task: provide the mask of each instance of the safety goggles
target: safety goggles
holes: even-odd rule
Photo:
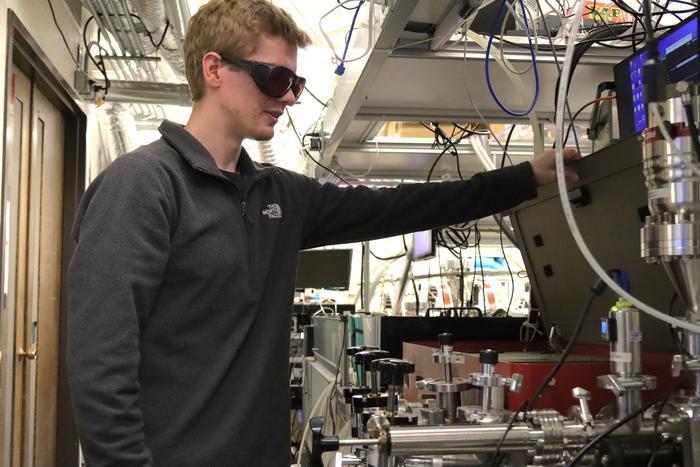
[[[260,90],[266,94],[274,98],[281,98],[291,90],[297,100],[304,89],[306,80],[302,77],[297,76],[293,71],[283,66],[242,59],[228,54],[224,52],[218,52],[223,60],[239,67],[247,72],[253,79]]]

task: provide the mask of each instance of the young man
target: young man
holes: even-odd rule
[[[507,209],[536,195],[536,185],[554,182],[554,164],[551,151],[527,163],[475,176],[469,181],[407,185],[395,189],[339,188],[285,170],[253,163],[240,144],[244,138],[268,140],[285,108],[296,103],[304,82],[295,75],[297,50],[310,41],[286,13],[263,0],[213,0],[192,17],[184,48],[193,101],[192,115],[185,128],[165,120],[160,129],[163,138],[115,160],[87,190],[74,223],[74,237],[78,243],[69,274],[71,313],[69,351],[70,383],[82,447],[89,467],[115,466],[257,466],[289,466],[289,412],[288,365],[289,334],[297,254],[300,249],[390,236],[479,218]]]

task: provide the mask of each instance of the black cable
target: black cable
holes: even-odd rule
[[[51,0],[47,0],[49,5],[54,23],[60,34],[68,52],[71,58],[79,69],[81,69],[80,65],[77,58],[72,54],[70,47],[64,34],[57,20],[53,6]]]
[[[506,158],[508,154],[507,155],[507,150],[512,136],[514,132],[516,126],[517,125],[513,124],[510,129],[508,134],[504,145],[502,158],[501,160],[500,167],[502,168],[504,167]],[[512,165],[512,160],[511,163]]]
[[[326,108],[328,104],[322,101],[313,93],[307,88],[309,87],[305,87],[305,91],[314,99],[325,108]]]
[[[481,240],[481,233],[478,227],[478,220],[474,227],[476,239],[476,243],[475,246],[478,252],[480,268],[482,283],[482,289],[483,307],[484,313],[486,313],[487,303],[486,304],[485,283],[485,279],[483,265],[483,259],[480,246]]]
[[[648,462],[646,467],[653,467],[654,462],[658,451],[658,446],[659,442],[658,435],[658,429],[661,416],[664,409],[672,394],[673,393],[669,393],[668,396],[663,399],[656,411],[654,418],[654,430],[652,440],[652,451]]]
[[[162,45],[164,41],[166,34],[170,28],[171,24],[168,19],[167,21],[166,19],[166,25],[163,32],[161,37],[157,44],[153,42],[152,36],[151,35],[149,31],[144,27],[148,33],[149,39],[156,49],[156,50],[160,48]]]
[[[87,41],[87,29],[91,21],[95,19],[92,15],[84,24],[82,33],[83,41],[86,52],[87,55],[98,70],[103,75],[104,81],[104,86],[98,86],[95,88],[104,90],[105,96],[108,94],[109,89],[111,86],[111,82],[107,74],[105,64],[101,53],[99,62],[94,58],[90,50],[90,47]],[[101,52],[102,48],[100,45],[98,40],[97,44],[98,48]],[[98,29],[99,34],[100,29]]]
[[[460,272],[459,293],[459,302],[460,306],[464,307],[464,268],[462,255],[461,250],[458,250],[459,254],[459,259],[458,257],[460,268]],[[449,251],[453,252],[451,249]]]
[[[337,3],[340,4],[341,8],[342,8],[349,11],[353,11],[357,9],[363,4],[365,0],[358,0],[358,4],[354,7],[348,7],[341,3],[341,0],[337,0]]]
[[[695,121],[691,104],[683,104],[687,120],[687,125],[690,135],[692,146],[695,153],[695,158],[696,162],[700,162],[700,140],[698,136],[698,130],[695,125]]]
[[[336,388],[340,371],[341,365],[341,360],[345,355],[345,351],[347,332],[347,316],[341,316],[340,318],[343,324],[342,328],[343,336],[341,340],[341,347],[339,353],[339,359],[338,357],[336,372],[333,385],[333,388],[328,398],[328,402],[326,412],[330,413],[330,417],[332,422],[332,434],[336,434],[336,427],[335,420],[333,412],[333,408],[331,406],[332,401],[334,398],[337,391]]]
[[[411,281],[414,292],[414,294],[416,305],[416,316],[418,316],[420,312],[420,303],[418,294],[418,290],[414,279],[415,278],[411,277]]]
[[[450,141],[451,144],[453,148],[454,152],[453,154],[456,160],[456,166],[458,174],[460,180],[464,180],[461,170],[460,165],[459,153],[456,148],[454,144]]]
[[[382,261],[387,261],[397,259],[403,257],[407,254],[407,250],[402,253],[394,256],[388,257],[381,257],[373,253],[370,248],[369,253],[369,254],[375,258]]]
[[[528,410],[533,410],[543,393],[559,370],[565,361],[572,349],[574,344],[580,333],[594,301],[596,297],[601,295],[605,291],[606,287],[605,283],[599,279],[590,289],[592,294],[584,310],[579,317],[571,337],[562,353],[560,359],[543,381],[531,400]]]
[[[336,177],[350,187],[352,185],[345,179],[321,163],[314,158],[304,146],[302,138],[297,131],[292,118],[290,114],[286,108],[285,110],[293,130],[296,136],[300,143],[303,150],[309,158],[319,166],[328,172]]]
[[[136,18],[142,25],[146,34],[150,41],[153,46],[157,51],[161,47],[164,41],[166,35],[168,31],[172,24],[166,18],[166,25],[161,36],[157,44],[154,40],[151,32],[147,28],[145,23],[142,18],[138,15],[134,13],[130,13],[130,16]]]
[[[556,375],[561,367],[565,362],[573,347],[582,329],[594,301],[602,292],[598,293],[591,289],[592,294],[584,310],[580,315],[571,337],[567,343],[558,362],[550,371],[540,385],[538,389],[530,400],[528,410],[533,410],[544,392]]]
[[[652,25],[652,15],[651,0],[643,0],[644,12],[644,24],[646,32],[646,40],[647,44],[648,44],[654,41],[654,31]],[[657,59],[659,55],[655,56],[651,56],[650,54],[650,58]],[[647,51],[651,54],[654,51]]]
[[[436,158],[432,165],[430,169],[427,177],[426,182],[429,182],[432,176],[432,174],[437,164],[442,157],[447,151],[451,147],[447,146],[442,151]]]
[[[510,296],[508,306],[506,310],[506,317],[510,316],[509,315],[510,308],[512,304],[514,294],[514,290],[515,286],[514,281],[513,274],[506,256],[503,240],[503,230],[504,226],[500,226],[499,235],[499,239],[503,257],[506,263],[507,268],[509,273],[511,286]],[[504,223],[502,216],[501,218],[501,223]]]
[[[585,454],[603,439],[622,426],[623,426],[631,420],[639,416],[652,407],[663,402],[667,398],[669,397],[685,383],[685,377],[679,383],[636,411],[629,414],[610,426],[604,431],[596,436],[587,444],[567,463],[566,467],[573,467],[576,463],[582,459]]]
[[[361,267],[360,274],[360,303],[364,309],[365,308],[364,289],[364,269],[365,265],[364,256],[364,250],[367,242],[361,242],[361,257],[362,259],[360,263]],[[369,306],[367,306],[364,312],[369,312]]]
[[[679,337],[676,328],[671,324],[668,325],[671,335],[672,339],[677,350],[680,355],[683,355],[688,357],[692,357],[690,353],[684,348],[682,341]],[[674,292],[670,301],[667,314],[670,316],[672,316],[673,307],[679,297],[677,293],[678,292]]]
[[[490,467],[496,467],[501,464],[506,454],[499,456],[500,451],[509,431],[511,430],[519,414],[524,410],[529,401],[524,399],[517,410],[510,416],[508,424],[503,434],[498,443],[494,452],[493,459]]]
[[[548,386],[563,364],[571,351],[576,340],[591,309],[593,302],[605,289],[605,284],[602,280],[598,280],[590,290],[592,294],[585,308],[581,314],[576,324],[571,338],[568,342],[558,362],[550,371],[530,400],[525,400],[518,409],[512,416],[508,426],[498,443],[494,456],[492,467],[497,466],[503,460],[498,458],[498,454],[507,434],[519,412],[523,411],[526,404],[528,411],[533,410],[544,391]]]

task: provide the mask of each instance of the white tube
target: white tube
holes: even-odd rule
[[[578,227],[568,199],[565,178],[563,150],[564,107],[568,90],[568,79],[561,79],[559,87],[559,99],[557,105],[555,127],[555,145],[557,184],[564,213],[573,237],[586,260],[599,277],[619,296],[629,302],[642,311],[662,321],[683,329],[700,334],[700,326],[665,314],[647,305],[634,297],[617,285],[595,259],[582,237]],[[584,0],[579,0],[574,19],[569,24],[571,28],[569,34],[565,58],[561,75],[563,77],[569,76],[576,37],[583,12]]]
[[[326,388],[323,390],[314,406],[313,407],[305,423],[305,427],[303,433],[296,461],[297,465],[300,465],[301,455],[305,444],[306,436],[309,430],[309,423],[312,417],[313,418],[318,407],[325,398],[330,395],[331,390],[335,387],[335,380],[331,379]]]

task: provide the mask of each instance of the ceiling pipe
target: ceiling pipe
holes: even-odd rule
[[[178,40],[179,40],[181,44],[184,39],[188,24],[191,15],[188,3],[186,0],[163,0],[166,15],[170,23],[171,27],[173,27]]]
[[[184,35],[180,30],[185,17],[189,20],[189,9],[183,1],[176,2],[177,11],[172,13],[173,21],[170,15],[166,14],[166,4],[171,2],[148,0],[131,0],[134,9],[143,22],[144,26],[149,32],[153,41],[157,43],[163,37],[163,41],[158,50],[159,54],[170,66],[176,77],[182,81],[186,81],[185,64],[182,46]],[[147,49],[153,50],[153,46],[148,38],[141,36],[147,45]],[[186,9],[179,14],[180,6]],[[164,31],[168,26],[168,32]]]

